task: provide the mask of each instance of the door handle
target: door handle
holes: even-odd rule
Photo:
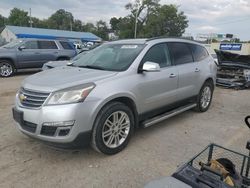
[[[175,74],[171,73],[169,77],[170,78],[175,78],[177,76]]]
[[[41,53],[39,52],[35,52],[36,55],[39,55]]]
[[[200,70],[201,69],[197,68],[196,67],[195,72],[200,72]]]

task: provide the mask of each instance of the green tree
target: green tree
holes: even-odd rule
[[[130,17],[134,23],[133,23],[135,28],[135,24],[136,24],[137,27],[136,34],[143,30],[144,25],[147,21],[150,15],[157,11],[157,8],[160,7],[160,3],[159,5],[160,0],[136,0],[135,3],[128,3],[125,7],[126,9],[131,11],[131,13]],[[138,22],[136,23],[134,22]]]
[[[156,11],[159,6],[160,8],[160,3],[159,5],[160,0],[136,0],[134,4],[130,3],[128,3],[125,7],[126,9],[131,11],[131,13],[134,18],[137,17],[141,25],[143,25],[145,21],[146,21],[149,15]]]
[[[94,33],[98,36],[104,40],[108,40],[108,28],[106,22],[105,22],[101,20],[99,20],[96,24],[96,31]]]
[[[118,30],[119,28],[118,27],[119,22],[120,23],[122,18],[119,18],[119,19],[115,17],[112,17],[110,20],[111,29],[114,31]]]
[[[164,5],[156,9],[158,10],[149,16],[144,28],[142,32],[140,32],[140,35],[146,37],[167,36],[173,36],[180,37],[185,31],[185,30],[188,26],[188,22],[187,18],[182,11],[178,11],[178,7],[174,5]]]
[[[45,20],[41,20],[35,17],[33,17],[31,18],[32,22],[32,26],[34,27],[41,28],[48,28],[47,20],[43,19]]]
[[[94,24],[92,23],[85,23],[87,24],[83,24],[83,31],[88,32],[96,32],[96,28]]]
[[[7,18],[3,17],[5,16],[0,15],[0,28],[4,27],[7,23]]]
[[[53,29],[67,30],[71,30],[72,27],[73,29],[73,24],[74,18],[72,14],[73,13],[68,12],[63,9],[60,9],[57,11],[48,18],[47,22],[48,28]]]
[[[131,15],[120,19],[120,21],[117,25],[118,30],[117,28],[116,34],[119,36],[120,39],[133,38],[134,36],[134,27],[135,21],[134,23],[134,19]]]
[[[13,8],[10,12],[10,14],[8,18],[8,23],[9,25],[22,26],[29,26],[29,19],[28,12],[22,10],[17,8]]]
[[[83,25],[81,20],[76,19],[75,21],[74,19],[73,26],[73,31],[82,31],[83,29]]]

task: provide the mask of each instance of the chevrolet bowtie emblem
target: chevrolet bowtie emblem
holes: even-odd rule
[[[27,98],[24,94],[20,93],[22,94],[19,94],[19,98],[21,102],[27,99]]]

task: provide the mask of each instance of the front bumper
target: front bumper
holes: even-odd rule
[[[21,107],[17,102],[13,110],[13,116],[17,124],[18,129],[25,134],[31,137],[42,141],[52,145],[65,148],[72,147],[80,146],[84,146],[89,144],[91,138],[92,128],[94,121],[94,111],[96,103],[92,101],[88,102],[64,105],[50,106],[43,106],[38,109],[32,109]],[[68,121],[74,121],[74,125],[65,127],[61,126],[44,126],[44,123],[53,122],[65,122]]]

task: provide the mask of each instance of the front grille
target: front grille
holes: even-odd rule
[[[47,126],[42,126],[41,133],[40,132],[41,135],[50,136],[54,136],[57,129],[57,127]]]
[[[33,133],[35,133],[37,126],[38,125],[27,121],[25,121],[19,126],[21,126],[23,130]]]
[[[19,100],[22,105],[22,106],[32,108],[37,108],[41,107],[49,95],[51,93],[41,92],[33,91],[22,88],[21,89],[19,93]]]

